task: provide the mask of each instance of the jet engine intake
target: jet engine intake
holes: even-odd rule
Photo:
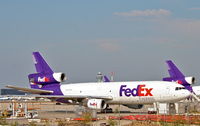
[[[194,84],[195,82],[195,77],[185,77],[186,82],[189,84]]]
[[[88,99],[87,104],[86,106],[91,109],[105,109],[107,105],[103,99]]]

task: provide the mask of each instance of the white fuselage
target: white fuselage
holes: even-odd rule
[[[60,88],[64,96],[65,95],[69,95],[94,96],[92,97],[99,96],[107,96],[112,98],[112,100],[108,100],[107,103],[112,104],[150,104],[156,102],[174,102],[187,98],[190,94],[189,90],[184,89],[180,89],[184,86],[178,84],[174,82],[156,81],[136,81],[134,82],[113,82],[105,83],[107,82],[97,83],[87,83],[67,84],[62,84]]]

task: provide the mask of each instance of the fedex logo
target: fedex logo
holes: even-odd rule
[[[41,78],[42,77],[38,77],[38,82],[49,82],[49,78],[45,77]]]
[[[123,96],[123,94],[128,97],[133,96],[153,96],[151,93],[151,91],[154,89],[152,88],[145,88],[145,85],[138,85],[137,88],[129,89],[131,88],[126,88],[127,85],[121,85],[119,93],[120,96]]]
[[[97,103],[90,103],[91,106],[97,106]]]

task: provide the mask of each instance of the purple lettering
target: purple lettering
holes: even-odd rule
[[[128,97],[131,96],[131,89],[129,88],[128,87],[125,91],[125,95]]]
[[[119,93],[120,93],[120,96],[122,96],[122,92],[126,90],[122,88],[126,87],[126,85],[121,85]]]
[[[138,95],[137,88],[133,88],[131,94],[132,92],[132,96],[137,96]]]
[[[151,92],[153,89],[154,88],[145,88],[145,85],[138,85],[137,88],[129,89],[131,88],[126,88],[127,85],[121,85],[119,92],[119,95],[122,96],[123,96],[123,94],[128,97],[133,96],[153,96]]]

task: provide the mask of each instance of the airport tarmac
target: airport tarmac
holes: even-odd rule
[[[58,105],[57,106],[55,102],[29,102],[27,103],[22,102],[20,103],[20,101],[16,101],[12,102],[3,102],[0,104],[0,108],[1,112],[8,109],[13,103],[22,105],[21,107],[23,108],[25,104],[27,104],[28,111],[29,110],[33,110],[38,112],[38,115],[34,120],[38,121],[39,118],[39,124],[44,125],[48,123],[50,123],[47,125],[52,126],[57,125],[59,121],[69,122],[66,120],[69,120],[75,118],[80,117],[79,113],[76,112],[78,105],[68,105],[64,104]],[[96,121],[92,122],[92,124],[97,126],[104,123],[107,123],[111,120],[107,119],[111,116],[119,117],[124,116],[135,115],[142,114],[146,114],[148,113],[148,109],[149,107],[153,107],[153,105],[146,105],[141,109],[130,109],[122,105],[113,105],[109,106],[113,109],[113,113],[102,113],[98,112],[97,114],[97,118],[100,118],[104,120]],[[23,117],[20,117],[16,118],[11,118],[6,120],[7,122],[12,123],[18,122],[18,124],[29,124],[29,120]],[[120,122],[120,125],[127,125],[133,122],[133,120],[115,120],[114,122],[119,124]],[[188,103],[187,105],[189,104],[190,108],[191,112],[194,107],[198,111],[200,111],[200,105],[197,103]],[[184,109],[183,103],[180,103],[180,108]],[[17,108],[18,107],[15,107],[15,112]],[[73,121],[74,123],[77,121]],[[71,124],[74,125],[76,124]]]

